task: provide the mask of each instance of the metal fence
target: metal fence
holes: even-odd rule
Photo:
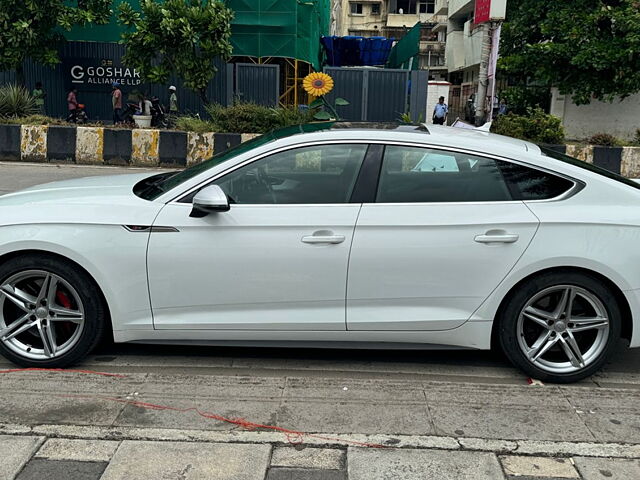
[[[277,107],[280,93],[280,69],[279,65],[269,64],[260,64],[238,63],[235,66],[235,81],[234,94],[235,98],[242,102],[246,102],[273,107]]]
[[[350,121],[374,121],[378,122],[393,121],[398,121],[403,114],[410,113],[414,121],[426,119],[426,100],[428,84],[428,72],[393,69],[352,68],[325,67],[325,72],[333,77],[335,86],[332,92],[327,95],[327,100],[333,104],[338,97],[348,100],[350,104],[346,106],[338,106],[337,110],[342,119]]]

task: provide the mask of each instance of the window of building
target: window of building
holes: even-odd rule
[[[433,14],[435,11],[435,0],[427,0],[419,4],[419,13],[424,14]]]
[[[381,7],[379,3],[375,3],[371,5],[371,14],[374,15],[380,15],[381,10],[380,6]]]
[[[397,3],[396,13],[401,14],[399,13],[406,14],[416,14],[417,10],[417,0],[398,0]]]
[[[350,5],[350,10],[351,14],[360,15],[364,14],[363,13],[363,4],[361,3],[357,3],[351,2]]]

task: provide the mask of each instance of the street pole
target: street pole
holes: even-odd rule
[[[475,125],[480,126],[485,123],[487,99],[488,81],[488,72],[489,60],[491,52],[491,43],[493,26],[492,22],[482,24],[479,28],[482,28],[482,44],[480,65],[478,89],[475,100]]]

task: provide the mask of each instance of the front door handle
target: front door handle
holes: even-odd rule
[[[473,239],[477,242],[486,244],[495,243],[512,243],[516,242],[519,238],[519,234],[512,234],[500,232],[501,233],[494,233],[490,231],[482,235],[478,235]]]
[[[302,242],[309,244],[339,244],[344,242],[346,238],[342,235],[325,234],[325,232],[316,232],[316,234],[302,237]]]

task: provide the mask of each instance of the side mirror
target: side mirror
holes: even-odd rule
[[[223,190],[217,185],[210,185],[199,191],[195,196],[193,200],[193,207],[189,217],[201,218],[206,216],[211,213],[218,212],[225,212],[230,210],[229,200]]]

